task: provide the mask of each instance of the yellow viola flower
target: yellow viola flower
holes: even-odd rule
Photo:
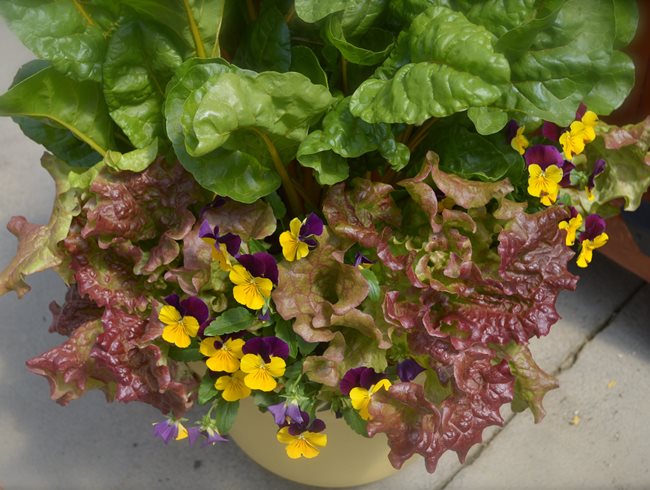
[[[206,362],[207,367],[211,370],[217,372],[222,371],[230,373],[236,372],[239,368],[240,360],[243,355],[242,349],[245,343],[244,339],[229,339],[223,342],[217,337],[208,337],[203,340],[200,345],[199,352],[209,358]]]
[[[516,150],[520,155],[524,155],[525,149],[529,146],[529,142],[523,133],[524,133],[525,127],[524,126],[517,128],[516,135],[511,139],[511,144],[512,148]]]
[[[309,248],[308,244],[300,240],[300,230],[302,226],[302,222],[297,218],[293,218],[290,223],[290,231],[285,231],[280,235],[279,240],[284,258],[290,262],[301,259],[307,256],[309,252]]]
[[[185,348],[189,346],[191,342],[191,337],[196,337],[200,326],[196,318],[192,316],[182,316],[180,312],[173,306],[169,305],[164,305],[159,312],[159,319],[165,326],[163,330],[162,337],[164,340],[175,345],[180,348]]]
[[[570,125],[570,130],[565,132],[560,136],[559,141],[562,146],[566,160],[572,160],[573,156],[583,153],[585,146],[585,136],[589,136],[591,134],[584,124],[579,121],[575,121]],[[593,128],[590,129],[593,133]]]
[[[234,297],[237,302],[253,310],[257,310],[261,308],[265,305],[267,299],[270,298],[273,285],[271,279],[260,277],[253,277],[247,269],[241,265],[234,265],[230,271],[229,276],[230,281],[235,285],[233,292]]]
[[[241,371],[237,371],[231,375],[225,375],[220,377],[216,380],[214,385],[217,390],[222,391],[222,397],[225,401],[232,402],[247,398],[251,393],[251,389],[247,387],[244,381],[246,374]]]
[[[289,458],[296,459],[303,457],[311,459],[317,456],[320,452],[319,448],[325,447],[327,443],[327,435],[319,432],[306,431],[296,435],[292,435],[289,431],[289,427],[282,427],[277,434],[277,440],[283,444],[287,444],[286,451]]]
[[[556,201],[559,190],[559,184],[563,177],[563,171],[557,165],[550,165],[544,171],[538,164],[531,164],[528,168],[529,172],[528,187],[528,193],[535,197],[539,197],[542,204],[548,207]]]
[[[284,258],[290,262],[306,257],[311,249],[317,246],[318,241],[314,238],[322,234],[324,225],[322,220],[314,213],[310,213],[302,222],[297,218],[293,218],[290,223],[290,230],[282,233],[279,238],[280,245],[281,245]]]
[[[242,358],[240,364],[240,370],[247,374],[244,380],[247,387],[266,392],[272,391],[276,388],[277,384],[276,378],[283,376],[286,369],[286,362],[282,358],[270,355],[269,362],[265,362],[262,356],[258,354],[245,354]]]
[[[598,116],[594,112],[590,111],[586,111],[581,120],[582,124],[584,125],[583,134],[583,138],[586,144],[595,140],[595,128],[599,121]]]
[[[596,237],[592,240],[590,239],[586,239],[582,240],[580,253],[576,262],[578,266],[582,268],[586,268],[591,261],[593,256],[593,250],[594,250],[603,246],[607,243],[608,239],[608,235],[606,233],[602,233]]]
[[[392,383],[387,379],[382,379],[368,389],[357,387],[351,389],[349,395],[350,396],[353,408],[357,410],[362,419],[367,420],[371,419],[368,408],[372,395],[381,389],[388,390]]]
[[[563,221],[558,224],[558,228],[566,231],[566,235],[565,242],[568,247],[574,245],[578,229],[582,226],[583,220],[582,216],[579,214],[572,218],[567,221]]]

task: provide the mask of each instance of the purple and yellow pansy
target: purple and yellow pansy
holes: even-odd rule
[[[177,294],[173,294],[165,298],[167,305],[162,306],[159,313],[158,318],[165,326],[162,333],[162,337],[165,341],[175,345],[180,348],[185,348],[189,346],[192,338],[197,336],[201,328],[207,324],[209,317],[209,311],[208,307],[204,301],[197,297],[193,296],[181,301]]]
[[[317,246],[316,236],[320,236],[323,232],[323,222],[315,213],[310,213],[303,222],[297,218],[293,218],[290,223],[290,230],[284,232],[280,235],[279,240],[284,258],[290,262],[301,259],[307,256],[310,250]]]

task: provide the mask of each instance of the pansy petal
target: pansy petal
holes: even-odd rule
[[[199,324],[202,324],[208,320],[209,316],[209,309],[207,305],[204,301],[197,297],[192,296],[180,302],[182,307],[184,316],[188,317],[189,316],[193,317],[197,320]]]
[[[293,236],[297,238],[298,238],[300,234],[300,230],[302,226],[302,223],[299,218],[293,218],[290,222],[290,231]]]
[[[199,323],[195,317],[191,316],[186,316],[182,318],[182,323],[185,333],[191,337],[196,337],[198,333],[200,327]]]
[[[299,237],[301,240],[312,235],[316,236],[320,236],[323,231],[323,222],[319,216],[314,213],[310,213],[305,220],[300,229]]]
[[[286,368],[286,363],[284,359],[278,357],[272,356],[270,362],[266,364],[266,368],[269,374],[275,378],[283,376],[285,372]]]
[[[199,348],[199,352],[203,355],[207,357],[213,356],[222,345],[218,337],[205,337],[201,342]]]
[[[236,285],[240,285],[245,284],[251,281],[253,276],[250,273],[244,266],[240,265],[234,265],[231,270],[229,274],[229,278],[232,283]]]
[[[285,260],[292,262],[296,260],[296,256],[299,242],[297,238],[289,231],[285,231],[280,235],[279,240]]]
[[[159,319],[163,324],[168,325],[172,325],[176,324],[180,321],[182,317],[179,311],[173,306],[167,305],[163,305],[159,313]]]

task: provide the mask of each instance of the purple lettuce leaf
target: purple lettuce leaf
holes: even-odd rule
[[[165,273],[164,278],[167,282],[173,283],[177,283],[184,293],[188,295],[198,295],[201,290],[210,283],[211,265],[212,262],[211,251],[212,246],[199,237],[199,232],[201,223],[197,222],[189,233],[183,238],[182,247],[183,262],[182,266],[171,268]]]
[[[69,336],[79,327],[87,323],[100,319],[104,311],[86,296],[81,296],[76,285],[74,284],[68,288],[63,306],[58,305],[54,300],[49,307],[52,317],[52,322],[49,328],[49,332],[56,332],[65,336]]]
[[[340,241],[333,237],[325,230],[320,238],[320,245],[305,258],[294,262],[283,261],[278,265],[279,273],[278,287],[272,292],[272,298],[278,312],[285,320],[295,320],[293,326],[294,331],[308,342],[320,342],[329,341],[334,338],[334,332],[331,327],[336,324],[336,319],[345,315],[356,309],[368,295],[369,289],[368,283],[359,270],[351,265],[343,263],[343,256],[345,249],[341,247]]]
[[[221,236],[230,233],[238,236],[245,242],[251,239],[255,239],[260,240],[269,236],[274,233],[277,223],[270,205],[264,201],[260,200],[250,204],[241,203],[231,200],[226,200],[222,205],[206,209],[203,215],[211,227],[218,226]]]
[[[65,253],[59,248],[59,244],[67,235],[72,219],[79,211],[79,190],[70,188],[75,179],[68,180],[68,172],[72,171],[67,165],[46,153],[41,160],[43,166],[50,174],[54,180],[56,185],[54,206],[49,223],[45,225],[37,225],[30,223],[23,216],[14,216],[7,225],[8,230],[18,238],[18,247],[16,255],[0,274],[0,295],[13,290],[20,298],[31,289],[24,280],[24,276],[52,268],[59,270],[63,277],[67,277],[64,267],[59,267],[64,263]]]
[[[350,241],[358,243],[363,247],[376,249],[378,257],[391,269],[399,270],[404,267],[403,261],[393,255],[389,247],[389,241],[393,233],[392,228],[399,228],[402,222],[401,212],[390,195],[394,189],[389,185],[370,181],[365,179],[355,178],[348,182],[337,184],[328,190],[323,203],[323,212],[329,225],[335,234]]]

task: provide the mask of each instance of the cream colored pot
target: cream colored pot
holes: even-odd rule
[[[241,401],[238,415],[230,436],[249,457],[261,466],[275,474],[289,480],[309,485],[333,488],[354,486],[370,483],[388,477],[396,472],[389,462],[387,457],[389,450],[385,436],[381,433],[372,438],[365,438],[353,432],[342,419],[338,419],[330,412],[322,412],[317,415],[326,423],[327,445],[316,458],[292,460],[286,455],[285,446],[276,440],[277,428],[270,413],[260,413],[250,398]]]

